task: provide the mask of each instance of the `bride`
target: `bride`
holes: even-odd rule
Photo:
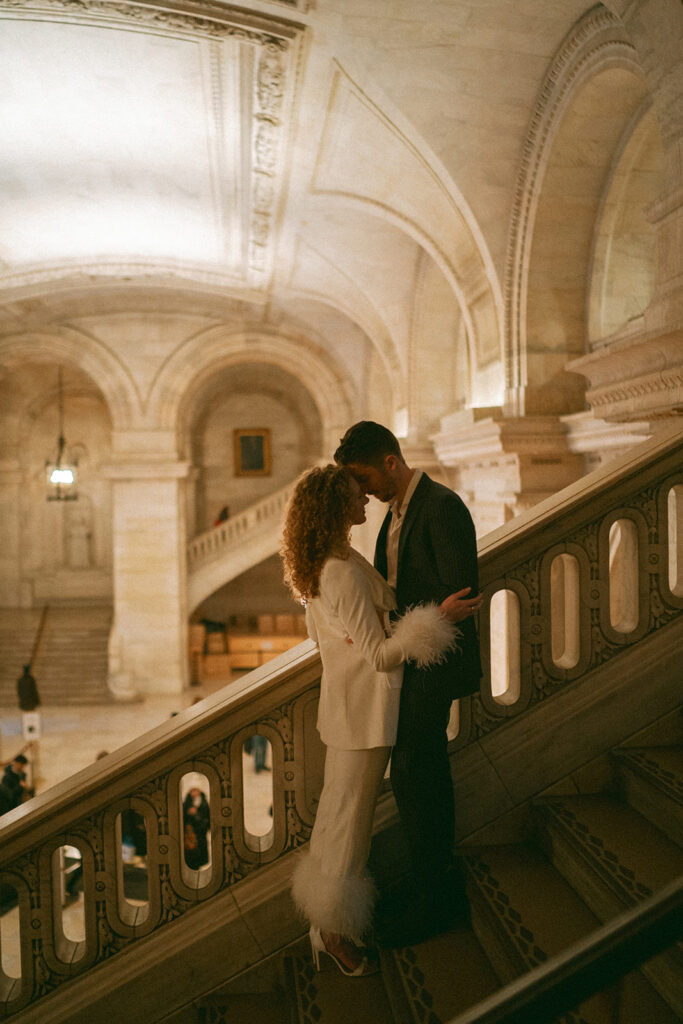
[[[344,974],[361,977],[379,968],[358,946],[371,924],[376,891],[366,870],[375,805],[396,733],[404,661],[413,660],[421,667],[437,662],[456,645],[457,633],[454,623],[472,614],[473,604],[465,599],[466,590],[449,596],[440,607],[435,604],[411,608],[398,622],[390,623],[390,612],[396,607],[393,591],[375,568],[350,546],[350,526],[364,522],[367,497],[345,468],[332,465],[307,471],[298,481],[286,511],[281,553],[286,583],[295,597],[306,605],[307,632],[319,647],[323,667],[317,728],[327,748],[323,788],[308,849],[301,855],[293,876],[292,894],[299,911],[309,920],[311,945],[317,968],[322,952],[330,956]]]

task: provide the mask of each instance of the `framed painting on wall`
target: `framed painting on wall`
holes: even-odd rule
[[[255,428],[251,429],[234,429],[234,460],[236,476],[266,476],[271,474],[271,455],[270,432],[269,428]]]

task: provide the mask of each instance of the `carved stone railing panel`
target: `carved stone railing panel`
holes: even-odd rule
[[[51,810],[49,794],[32,802],[38,811],[4,827],[0,865],[0,883],[12,885],[19,897],[22,978],[18,981],[0,973],[1,1015],[7,1016],[110,957],[302,843],[309,838],[318,791],[311,791],[310,780],[322,780],[323,749],[314,726],[320,676],[317,652],[308,642],[276,661],[285,670],[267,666],[255,672],[256,682],[239,687],[240,694],[220,700],[174,743],[174,720],[155,732],[162,733],[146,752],[129,754],[123,774],[115,766],[100,797],[97,793],[104,769],[80,786],[76,780],[72,799],[65,801],[68,785],[56,787],[57,805]],[[243,746],[245,739],[257,732],[267,737],[272,747],[273,808],[272,829],[266,837],[249,836],[244,821]],[[182,777],[191,772],[203,773],[209,784],[211,863],[196,872],[185,865],[180,790]],[[54,866],[55,852],[65,845],[76,846],[82,854],[85,939],[80,943],[66,939],[62,929],[60,872]],[[147,836],[147,901],[128,900],[124,895],[120,813],[130,809],[145,818]]]
[[[639,448],[652,454],[651,461],[643,467],[637,449],[605,469],[590,475],[557,496],[562,507],[553,509],[553,502],[546,502],[526,516],[491,534],[480,552],[480,586],[486,600],[479,617],[484,674],[480,696],[472,698],[472,734],[460,728],[457,745],[486,734],[633,645],[671,621],[683,611],[683,596],[672,593],[669,581],[669,492],[683,483],[683,431],[674,425],[652,442]],[[521,691],[515,704],[500,703],[491,694],[490,650],[497,638],[491,635],[489,608],[493,595],[502,590],[513,591],[520,604]],[[578,561],[580,659],[573,668],[564,669],[555,665],[552,655],[551,587],[550,570],[553,558],[562,553],[570,554]],[[614,523],[624,520],[634,524],[637,537],[637,622],[628,633],[615,629],[610,618],[610,531]]]
[[[124,748],[2,818],[0,825],[0,882],[13,886],[19,897],[22,977],[19,981],[0,973],[0,1015],[7,1017],[123,950],[308,840],[322,781],[323,749],[315,729],[320,671],[319,655],[311,642],[305,642],[195,707],[191,708]],[[669,584],[669,492],[683,485],[683,435],[672,431],[575,485],[484,539],[480,552],[481,584],[485,599],[479,620],[485,672],[480,695],[460,702],[456,750],[569,687],[581,676],[659,630],[683,612],[683,594],[674,594]],[[609,527],[617,519],[630,519],[638,525],[639,620],[631,634],[615,633],[609,621]],[[513,703],[496,702],[490,691],[490,600],[500,590],[510,590],[518,597],[521,665],[519,696]],[[578,561],[580,657],[577,665],[565,670],[553,663],[550,607],[552,559],[566,552]],[[256,732],[266,736],[272,746],[273,826],[267,836],[250,836],[245,826],[242,768],[244,740]],[[184,774],[198,771],[208,779],[211,817],[211,864],[191,872],[184,863],[180,786]],[[78,847],[83,857],[85,940],[76,943],[65,940],[61,926],[61,898],[53,862],[55,851],[67,844]],[[147,900],[141,907],[124,898],[119,813],[130,808],[143,815],[147,824]]]

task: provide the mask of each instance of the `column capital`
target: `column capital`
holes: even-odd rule
[[[582,474],[582,458],[569,451],[567,444],[567,426],[556,416],[505,417],[499,407],[466,410],[443,418],[441,432],[432,438],[437,456],[451,471],[455,488],[469,506],[480,534],[500,526],[510,518],[573,482]]]

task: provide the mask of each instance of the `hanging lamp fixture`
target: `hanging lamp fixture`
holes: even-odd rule
[[[67,461],[65,457],[63,390],[62,370],[60,367],[58,375],[58,399],[59,431],[57,444],[56,459],[46,462],[46,471],[48,488],[47,501],[66,501],[78,499],[77,486],[77,466],[75,462]]]

